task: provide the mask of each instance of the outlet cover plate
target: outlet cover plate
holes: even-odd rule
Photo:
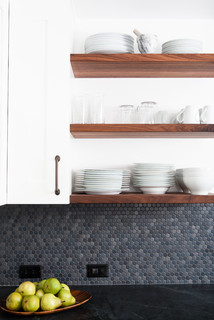
[[[39,265],[20,265],[19,268],[19,278],[31,278],[35,279],[37,278],[41,278],[41,266]]]
[[[88,264],[86,267],[87,273],[87,277],[90,278],[104,277],[108,277],[109,275],[109,269],[108,264]]]

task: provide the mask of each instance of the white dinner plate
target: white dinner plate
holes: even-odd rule
[[[101,37],[102,38],[123,38],[128,39],[132,41],[134,41],[134,38],[131,36],[127,34],[116,33],[112,32],[107,32],[109,33],[104,33],[94,34],[87,37],[86,40],[90,39],[94,39],[94,38],[96,39]]]
[[[92,51],[86,51],[87,54],[93,53],[94,54],[115,54],[130,53],[134,53],[134,51],[128,50],[96,50]]]
[[[202,53],[202,49],[186,48],[187,49],[183,48],[178,48],[176,49],[166,49],[162,50],[162,53]]]
[[[173,39],[175,40],[171,40],[166,42],[162,44],[162,48],[164,46],[175,44],[177,45],[180,44],[189,44],[198,46],[202,46],[203,45],[202,41],[195,39]]]
[[[110,49],[118,50],[116,49],[123,50],[133,50],[133,47],[132,46],[118,45],[109,45],[103,44],[105,45],[96,45],[85,48],[86,51],[97,50],[112,50]]]
[[[116,195],[121,193],[121,189],[119,192],[110,192],[112,191],[108,192],[110,191],[104,192],[100,192],[96,191],[98,192],[94,191],[85,191],[86,194],[93,195]]]

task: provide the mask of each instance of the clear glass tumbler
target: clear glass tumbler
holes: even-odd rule
[[[133,123],[134,109],[135,109],[133,105],[123,105],[119,106],[119,118],[120,118],[119,122],[122,123]]]
[[[141,104],[137,109],[137,122],[140,123],[150,124],[154,124],[154,118],[155,110],[157,106],[157,103],[152,101],[143,101],[145,102],[141,102]]]
[[[89,117],[89,123],[102,123],[104,122],[103,115],[103,95],[102,93],[99,93],[92,95],[90,100]]]
[[[81,123],[86,123],[86,110],[87,100],[85,95],[76,95],[78,96],[74,96],[73,100],[72,111],[72,123],[76,124]]]

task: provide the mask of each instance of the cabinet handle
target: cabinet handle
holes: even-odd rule
[[[60,194],[60,189],[58,187],[58,162],[60,161],[60,157],[58,154],[55,158],[55,194],[58,195]]]

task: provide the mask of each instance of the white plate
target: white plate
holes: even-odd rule
[[[85,169],[84,172],[85,173],[101,174],[123,174],[123,170],[109,170],[105,169],[107,170],[102,169],[98,170],[92,169]]]
[[[103,188],[99,187],[89,187],[85,188],[85,191],[104,191],[102,192],[106,191],[104,192],[109,191],[120,191],[121,189],[121,187],[112,187],[108,186],[110,187],[101,187]]]
[[[86,51],[97,50],[113,50],[111,49],[116,50],[133,50],[133,47],[131,46],[115,45],[95,45],[97,46],[92,46],[85,48]]]
[[[117,43],[124,43],[132,45],[134,44],[134,41],[132,40],[127,39],[123,38],[98,38],[94,39],[90,39],[85,41],[85,45],[87,45],[97,43],[101,43],[99,42],[106,43],[114,42]]]
[[[119,192],[111,192],[113,191],[108,192],[108,191],[106,192],[102,191],[104,192],[94,191],[86,191],[84,192],[90,195],[116,195],[121,193],[121,189]]]
[[[107,37],[114,38],[124,38],[129,39],[133,41],[134,41],[134,38],[131,36],[127,34],[116,33],[112,32],[109,32],[105,33],[100,33],[91,35],[86,38],[87,41],[87,39],[91,39],[103,37],[109,38]]]
[[[190,44],[181,44],[175,45],[174,44],[170,45],[162,46],[162,49],[175,48],[193,48],[202,49],[202,46],[198,46]]]
[[[165,52],[171,51],[169,52],[174,51],[180,51],[184,52],[182,51],[189,52],[187,51],[194,52],[202,52],[202,49],[200,48],[196,48],[190,47],[192,48],[188,47],[184,48],[185,47],[179,47],[175,48],[168,48],[162,49],[163,54]]]
[[[158,170],[150,169],[144,170],[146,169],[137,169],[135,168],[133,172],[137,174],[153,175],[169,175],[167,174],[171,175],[174,174],[174,170],[172,171],[173,170],[162,169]]]
[[[125,46],[132,47],[133,49],[134,45],[135,44],[126,42],[120,41],[122,42],[114,41],[98,41],[94,42],[85,44],[85,47],[86,49],[92,47],[102,45],[108,45]]]
[[[163,53],[167,54],[166,53],[170,54],[171,53],[175,53],[179,54],[180,52],[180,54],[193,53],[193,54],[196,53],[202,53],[202,50],[186,49],[188,50],[182,49],[172,50],[168,49],[170,50],[162,50],[162,54]]]
[[[88,188],[93,189],[99,189],[101,188],[106,190],[109,189],[120,189],[121,187],[121,185],[120,184],[116,185],[102,185],[99,184],[95,185],[84,185],[84,186],[87,190]]]
[[[175,40],[171,40],[166,42],[162,44],[162,47],[170,44],[192,44],[196,45],[201,46],[203,45],[202,41],[195,39],[173,39]]]
[[[189,51],[183,51],[177,50],[179,51],[167,51],[161,53],[163,54],[200,54],[203,52]]]
[[[157,163],[156,163],[136,163],[133,165],[137,166],[152,167],[174,167],[174,164]]]
[[[86,51],[87,54],[93,53],[94,54],[118,54],[122,53],[120,54],[125,53],[134,53],[134,51],[128,50],[97,50],[93,51]]]
[[[134,181],[133,179],[134,183],[144,183],[144,184],[148,182],[149,183],[155,183],[153,184],[162,182],[165,183],[170,183],[175,180],[169,179],[134,179]]]
[[[96,182],[100,181],[107,182],[111,182],[111,181],[116,183],[120,181],[122,181],[122,176],[120,177],[111,177],[105,176],[107,177],[97,177],[94,176],[90,177],[85,177],[84,181],[87,182],[93,182],[98,181]]]
[[[98,45],[85,46],[85,51],[95,50],[106,49],[108,50],[113,49],[115,50],[118,49],[134,50],[134,46],[125,45],[119,44],[96,44]]]

